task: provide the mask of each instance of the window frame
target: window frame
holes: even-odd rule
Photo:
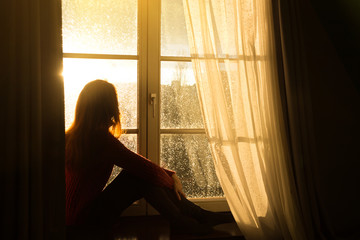
[[[137,80],[138,102],[137,100],[138,121],[136,129],[124,129],[125,133],[132,134],[137,134],[137,149],[138,153],[148,158],[154,162],[160,165],[160,138],[161,134],[205,134],[205,129],[200,128],[192,129],[160,129],[161,87],[161,63],[167,61],[174,61],[191,62],[191,57],[161,56],[161,0],[151,0],[151,4],[149,4],[150,0],[138,0],[137,29],[138,27],[137,55],[103,54],[71,53],[63,53],[63,58],[107,59],[137,60],[138,68]],[[224,197],[214,197],[210,198],[191,198],[192,201],[205,208],[214,211],[229,211],[229,207]],[[150,215],[157,214],[157,211],[143,201],[139,201],[125,211],[122,215],[144,215],[145,212]],[[151,94],[156,94],[155,104],[152,104],[151,98]]]
[[[147,60],[149,64],[147,69],[148,73],[147,75],[148,79],[148,90],[147,94],[148,98],[147,108],[148,106],[147,115],[148,122],[147,139],[148,142],[147,147],[148,158],[160,165],[160,138],[161,134],[205,134],[205,129],[201,128],[191,129],[178,128],[174,129],[167,128],[162,130],[160,126],[161,90],[161,63],[165,61],[174,61],[191,62],[191,57],[163,56],[161,54],[161,0],[151,0],[151,4],[148,6],[148,0],[139,0],[142,4],[147,5],[148,11],[142,16],[142,20],[147,19],[146,25],[151,29],[151,34],[146,35],[147,46],[152,46],[148,49],[147,56]],[[210,197],[208,198],[191,198],[191,200],[200,206],[213,211],[229,211],[229,207],[225,198],[226,197]],[[157,102],[155,105],[155,110],[156,114],[154,119],[152,116],[154,110],[150,100],[150,94],[155,93],[157,97]],[[148,207],[148,213],[152,214],[157,212],[151,207]],[[144,40],[139,38],[140,42]]]

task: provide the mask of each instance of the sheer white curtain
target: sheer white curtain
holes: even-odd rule
[[[271,6],[271,2],[266,0],[184,0],[184,7],[194,72],[196,77],[198,92],[204,117],[206,130],[210,143],[217,174],[232,212],[242,232],[247,239],[305,239],[296,196],[289,158],[288,146],[286,140],[277,80],[276,64]]]

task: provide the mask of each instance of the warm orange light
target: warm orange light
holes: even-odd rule
[[[73,120],[77,98],[83,87],[89,82],[96,79],[104,79],[116,85],[117,84],[130,83],[137,82],[137,73],[136,69],[137,65],[137,61],[133,60],[113,60],[91,59],[80,59],[64,58],[64,68],[63,72],[65,96],[65,123],[66,129],[70,126]]]

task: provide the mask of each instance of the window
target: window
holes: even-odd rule
[[[131,149],[168,168],[176,171],[183,183],[185,192],[189,198],[206,205],[214,210],[226,210],[227,206],[219,183],[216,176],[205,132],[196,90],[189,51],[182,0],[63,0],[63,42],[66,128],[70,125],[73,119],[76,100],[79,93],[86,83],[97,78],[108,80],[117,87],[120,109],[123,117],[122,124],[125,131],[120,140]],[[119,168],[114,168],[112,178],[119,172]]]

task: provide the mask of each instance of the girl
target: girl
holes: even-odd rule
[[[181,183],[175,172],[161,167],[126,148],[118,139],[121,133],[120,115],[115,87],[111,84],[103,80],[96,80],[87,84],[80,93],[76,106],[75,117],[73,124],[66,133],[66,156],[65,160],[66,172],[66,225],[102,225],[110,226],[115,223],[123,211],[135,201],[143,197],[156,209],[169,220],[172,232],[205,234],[211,231],[211,226],[222,223],[233,221],[232,216],[207,211],[187,200],[183,192]],[[124,169],[111,184],[104,188],[111,174],[114,164]]]

